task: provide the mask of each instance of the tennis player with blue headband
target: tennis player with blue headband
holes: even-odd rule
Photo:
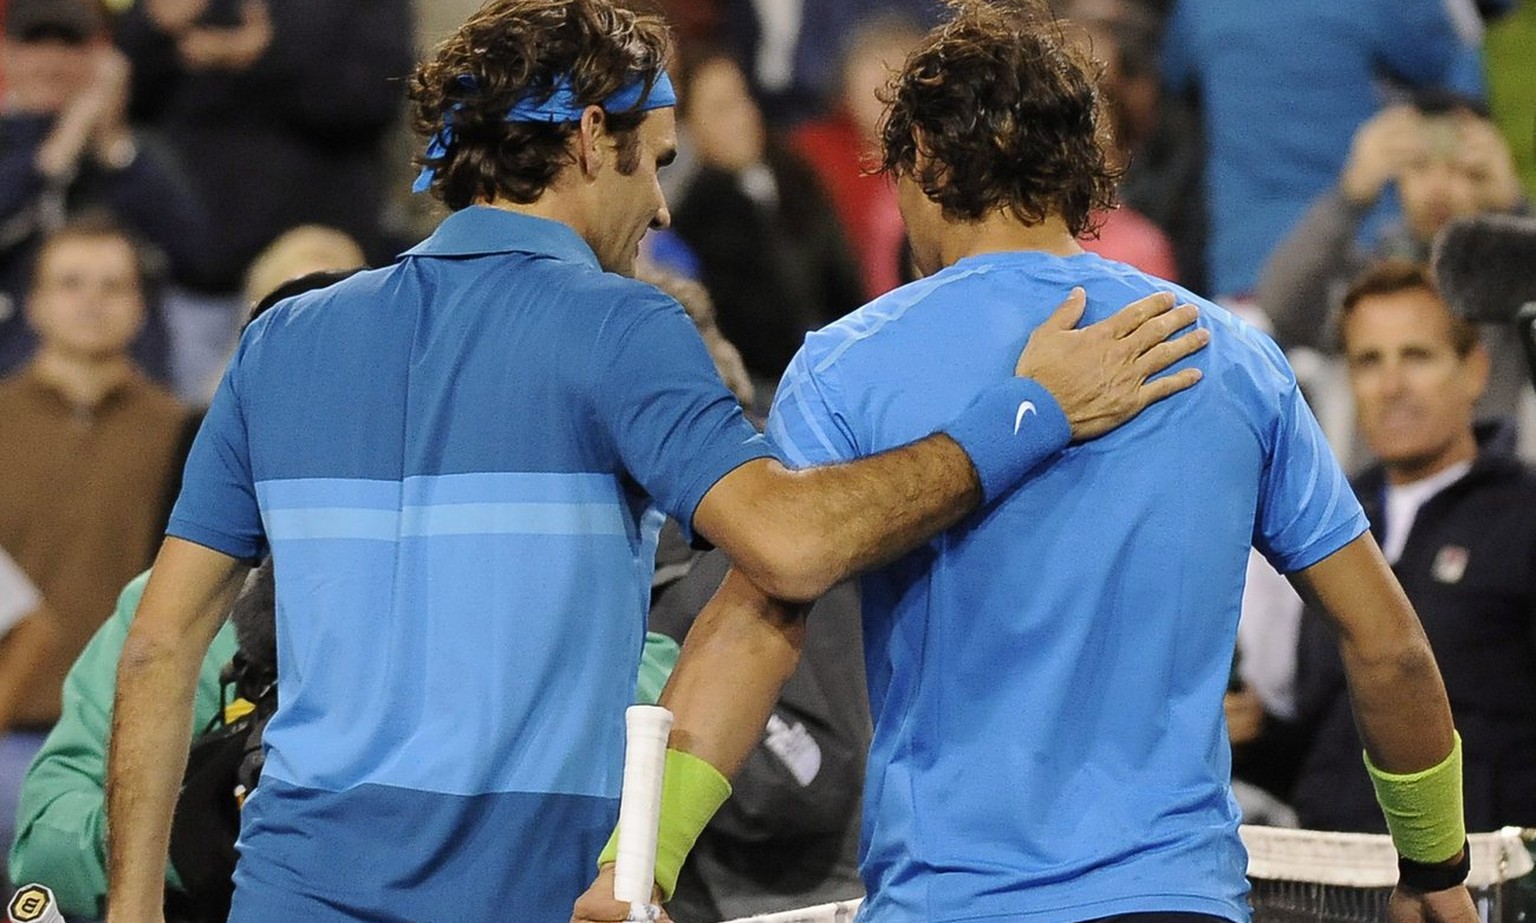
[[[579,122],[586,107],[579,102],[569,75],[560,75],[554,82],[552,88],[541,90],[537,88],[507,111],[506,122],[549,123]],[[662,70],[649,84],[638,77],[599,104],[607,112],[648,111],[661,108],[674,108],[677,101],[670,77]],[[454,134],[452,124],[445,124],[428,141],[425,156],[428,165],[424,166],[413,185],[413,192],[420,193],[428,190],[435,175],[433,163],[441,160],[453,142]],[[472,75],[459,75],[459,83],[468,92],[473,92],[478,86]],[[445,122],[452,122],[452,113],[462,111],[462,106],[456,103]]]
[[[1082,293],[1069,298],[996,375],[996,385],[933,433],[853,463],[790,472],[752,426],[720,379],[694,326],[677,302],[632,277],[642,236],[670,222],[657,171],[676,155],[674,95],[665,75],[672,41],[662,20],[599,0],[491,0],[417,68],[410,81],[414,128],[428,143],[419,184],[453,213],[397,263],[278,304],[247,329],[189,456],[180,496],[122,656],[109,765],[109,923],[160,923],[169,824],[184,766],[198,667],[250,563],[271,551],[276,578],[280,705],[262,737],[268,755],[260,785],[244,806],[231,923],[480,920],[622,920],[631,907],[612,900],[612,882],[583,898],[617,818],[626,706],[633,703],[657,536],[665,516],[726,551],[743,579],[777,598],[805,603],[851,575],[917,547],[1058,457],[1071,441],[1095,437],[1198,380],[1198,371],[1159,374],[1205,343],[1171,295],[1150,296],[1081,331]],[[694,837],[727,793],[735,765],[694,750],[704,716],[680,714],[665,777],[656,883],[665,896]],[[761,621],[766,643],[798,643],[803,625]],[[742,658],[742,682],[782,682],[751,658]],[[759,738],[767,713],[732,722],[736,733]]]

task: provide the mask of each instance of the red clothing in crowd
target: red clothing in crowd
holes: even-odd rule
[[[1143,272],[1174,282],[1178,282],[1178,272],[1171,243],[1161,229],[1147,217],[1123,205],[1108,213],[1097,216],[1103,220],[1097,239],[1084,239],[1079,242],[1087,250],[1109,259],[1128,264]]]
[[[899,263],[904,233],[893,184],[884,176],[865,173],[875,160],[873,143],[864,141],[850,116],[842,113],[808,122],[792,131],[788,140],[794,151],[812,166],[834,205],[834,209],[858,260],[866,296],[872,299],[899,286],[901,279]]]

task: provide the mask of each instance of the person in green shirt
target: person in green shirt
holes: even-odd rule
[[[147,571],[123,587],[112,615],[97,631],[68,672],[63,687],[61,716],[26,773],[21,793],[16,836],[9,855],[9,879],[19,884],[37,882],[52,888],[61,911],[70,917],[100,918],[107,889],[105,783],[107,750],[118,661],[130,624],[149,576]],[[221,706],[220,672],[236,652],[235,632],[228,622],[218,631],[201,666],[195,700],[194,734],[208,725]],[[167,886],[179,889],[180,883],[173,867],[167,864]]]

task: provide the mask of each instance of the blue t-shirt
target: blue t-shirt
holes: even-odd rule
[[[1311,565],[1366,531],[1366,520],[1274,343],[1223,310],[1134,269],[1087,253],[1063,259],[1035,251],[969,257],[927,279],[905,286],[809,337],[781,383],[767,432],[789,464],[804,466],[865,456],[920,439],[960,413],[981,391],[1010,373],[1030,332],[1079,284],[1088,291],[1087,323],[1158,289],[1199,302],[1212,343],[1193,358],[1205,379],[1103,438],[1070,447],[1008,495],[863,581],[866,662],[875,728],[865,788],[862,864],[868,896],[864,918],[887,923],[975,920],[1062,923],[1138,911],[1194,911],[1245,921],[1246,861],[1229,792],[1230,757],[1222,711],[1250,545],[1287,573]]]
[[[500,918],[511,901],[530,919],[564,919],[594,873],[596,856],[616,816],[622,761],[624,708],[634,700],[657,533],[665,512],[687,526],[700,499],[722,475],[769,452],[721,382],[693,325],[677,304],[648,285],[599,271],[591,249],[566,225],[487,208],[461,210],[397,264],[282,303],[248,329],[194,446],[169,533],[240,558],[255,558],[269,545],[276,565],[280,707],[264,734],[267,756],[261,785],[245,807],[233,920],[432,920]]]

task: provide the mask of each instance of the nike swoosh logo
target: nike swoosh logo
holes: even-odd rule
[[[1026,400],[1020,404],[1017,411],[1013,433],[1017,435],[1024,419],[1029,414],[1037,414],[1037,409],[1033,402]]]

